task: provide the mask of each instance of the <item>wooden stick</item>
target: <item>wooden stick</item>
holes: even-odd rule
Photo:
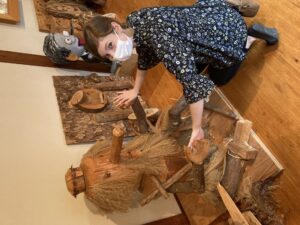
[[[132,110],[130,109],[125,109],[127,110],[108,112],[96,113],[95,116],[95,120],[100,123],[110,122],[113,121],[117,121],[121,120],[128,119],[128,117],[132,112]]]
[[[247,211],[242,213],[244,217],[247,221],[249,224],[250,225],[261,225],[260,221],[255,217],[251,211]]]
[[[192,166],[189,162],[187,165],[186,165],[182,168],[175,174],[163,184],[164,189],[166,189],[168,188],[182,177],[188,172],[191,170]],[[159,192],[160,191],[156,190],[154,191],[143,199],[141,202],[141,204],[142,206],[148,203],[156,197],[156,196]]]
[[[236,115],[232,112],[227,112],[215,106],[208,104],[204,104],[204,109],[206,109],[220,114],[229,118],[236,120],[238,120],[238,116]]]
[[[148,132],[148,125],[146,119],[146,114],[138,98],[136,98],[131,106],[137,119],[137,123],[139,128],[139,132],[143,134]]]
[[[224,188],[220,183],[218,183],[217,188],[220,195],[224,204],[228,211],[232,219],[234,224],[241,225],[249,225],[248,223],[234,202]]]
[[[169,197],[167,192],[162,185],[159,179],[155,176],[151,176],[152,181],[154,182],[156,186],[159,191],[164,197],[166,199]]]
[[[130,81],[124,80],[126,81],[114,81],[102,82],[95,85],[94,88],[100,89],[102,91],[108,91],[121,90],[128,89],[132,88],[132,83]]]
[[[124,134],[124,130],[122,128],[118,127],[117,127],[113,129],[112,144],[110,159],[111,162],[114,163],[118,163],[120,160],[120,155],[122,147]]]

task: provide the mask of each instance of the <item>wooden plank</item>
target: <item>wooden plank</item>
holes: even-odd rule
[[[258,221],[258,220],[253,214],[251,211],[247,211],[242,213],[245,218],[249,224],[250,225],[261,225],[260,221]]]
[[[0,62],[19,64],[36,66],[51,67],[68,69],[77,70],[84,70],[93,72],[110,73],[110,64],[100,63],[88,63],[83,61],[79,61],[73,62],[67,65],[58,65],[51,62],[48,57],[45,56],[32,54],[16,52],[6,51],[0,50]]]
[[[233,220],[233,224],[240,225],[249,225],[247,221],[237,207],[234,202],[221,184],[218,184],[217,187],[219,193],[222,199],[224,204],[228,211],[230,215],[232,220]]]

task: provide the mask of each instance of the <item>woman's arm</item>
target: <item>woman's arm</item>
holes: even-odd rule
[[[132,90],[118,92],[119,95],[115,98],[113,100],[117,107],[125,107],[129,106],[138,95],[139,92],[144,80],[144,78],[147,72],[147,70],[142,70],[138,69],[136,75],[134,86]]]
[[[189,142],[188,147],[192,147],[194,141],[203,139],[204,137],[204,133],[202,128],[201,125],[203,111],[204,103],[203,99],[189,105],[190,110],[192,117],[192,132],[191,137]]]

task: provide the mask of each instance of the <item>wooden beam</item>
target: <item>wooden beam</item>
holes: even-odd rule
[[[16,52],[0,50],[0,62],[9,63],[28,65],[36,66],[51,67],[68,69],[77,70],[82,70],[96,72],[106,73],[110,73],[110,64],[102,63],[88,63],[83,61],[79,61],[73,62],[67,65],[58,65],[51,62],[49,58],[45,56],[41,55],[37,55],[25,53]]]
[[[224,204],[228,211],[234,224],[239,225],[249,225],[249,224],[233,201],[230,196],[226,191],[223,186],[219,183],[218,182],[217,188],[220,195]]]

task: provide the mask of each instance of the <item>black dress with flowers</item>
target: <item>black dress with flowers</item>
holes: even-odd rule
[[[228,6],[226,2],[222,0],[200,0],[192,6],[188,7],[167,7],[147,8],[131,13],[127,18],[127,22],[129,27],[133,28],[134,32],[133,37],[138,55],[138,68],[142,70],[146,70],[154,66],[160,62],[163,62],[168,71],[174,74],[183,86],[184,95],[188,103],[194,103],[209,96],[214,87],[213,82],[208,78],[197,73],[196,64],[207,64],[215,68],[222,69],[241,62],[245,57],[244,47],[247,39],[247,29],[244,21],[240,14],[235,10]]]

